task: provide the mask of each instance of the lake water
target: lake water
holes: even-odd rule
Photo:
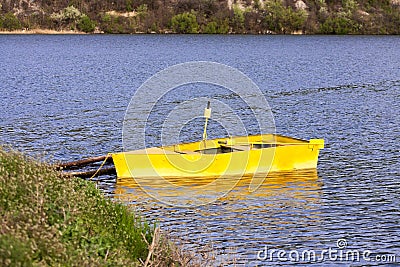
[[[298,264],[366,266],[388,264],[391,255],[397,255],[396,262],[400,263],[400,80],[400,38],[395,36],[386,37],[354,36],[253,36],[162,35],[114,36],[24,36],[0,35],[0,143],[10,145],[28,154],[40,156],[52,161],[68,161],[122,150],[122,125],[126,109],[132,96],[139,86],[157,72],[175,64],[191,61],[211,61],[226,64],[243,72],[257,84],[267,99],[274,115],[277,133],[305,139],[324,138],[327,146],[321,151],[318,171],[299,172],[270,175],[255,193],[248,193],[246,179],[226,196],[211,204],[195,208],[178,208],[162,205],[131,184],[115,184],[115,177],[107,177],[100,181],[100,188],[109,196],[125,201],[150,220],[157,220],[163,229],[180,239],[186,249],[211,255],[215,258],[214,265],[263,266],[294,264],[298,254]],[[312,250],[325,259],[320,262],[301,260],[301,253],[306,250]],[[339,253],[359,251],[361,259],[353,261],[340,261]],[[190,92],[184,97],[180,94],[170,94],[164,103],[184,101],[190,99]],[[225,92],[214,91],[206,93],[211,97],[225,98]],[[181,139],[190,138],[192,127],[185,127]],[[215,124],[213,134],[217,136],[225,132]],[[338,250],[330,257],[322,251],[330,248]],[[274,250],[283,250],[286,254],[278,255]]]

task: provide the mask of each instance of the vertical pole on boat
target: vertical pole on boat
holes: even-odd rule
[[[206,141],[207,137],[207,128],[208,120],[211,116],[210,100],[209,102],[208,100],[207,108],[205,108],[204,112],[205,122],[203,136],[203,141]]]

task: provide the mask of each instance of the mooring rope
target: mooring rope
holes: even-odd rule
[[[100,166],[97,170],[89,179],[90,180],[95,177],[96,177],[96,176],[101,169],[102,169],[105,164],[107,160],[111,155],[111,153],[107,153],[107,154],[104,160]]]

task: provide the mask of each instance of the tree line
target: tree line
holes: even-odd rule
[[[294,33],[317,34],[400,34],[400,1],[395,0],[241,0],[130,0],[101,1],[97,0],[2,0],[0,4],[0,29],[5,30],[36,29],[34,28],[57,30],[73,30],[87,32],[122,33],[204,33],[211,34],[218,33],[222,34],[231,33],[246,34],[290,34]]]

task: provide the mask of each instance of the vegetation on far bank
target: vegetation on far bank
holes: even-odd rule
[[[92,182],[63,176],[53,168],[46,164],[36,162],[16,152],[6,151],[0,147],[0,266],[162,266],[178,266],[195,265],[188,263],[192,260],[176,249],[159,231],[154,225],[149,225],[125,206],[104,197]]]
[[[10,31],[28,29],[68,30],[85,32],[124,33],[205,33],[212,34],[216,33],[289,34],[294,33],[317,34],[400,34],[400,0],[231,0],[122,0],[106,1],[84,0],[56,0],[52,1],[44,0],[33,1],[25,0],[2,0],[0,4],[0,30]]]

